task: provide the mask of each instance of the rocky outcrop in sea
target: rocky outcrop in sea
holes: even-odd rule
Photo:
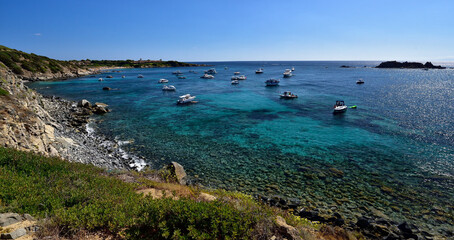
[[[420,69],[445,69],[445,67],[440,66],[436,66],[431,63],[432,62],[427,62],[424,64],[417,62],[404,62],[390,61],[386,61],[388,62],[383,62],[379,64],[376,68],[401,68]]]

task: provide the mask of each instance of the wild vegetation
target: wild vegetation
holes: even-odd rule
[[[9,95],[9,92],[0,87],[0,96],[4,96]]]
[[[241,239],[268,238],[277,232],[273,220],[277,214],[282,215],[290,224],[303,228],[318,229],[318,224],[260,204],[247,195],[219,190],[212,193],[218,197],[213,201],[206,201],[199,197],[201,193],[201,189],[178,185],[168,188],[169,183],[158,183],[146,178],[146,173],[131,173],[137,181],[127,182],[120,180],[118,176],[125,173],[108,172],[94,166],[68,162],[57,158],[50,158],[30,153],[0,147],[0,212],[29,213],[37,217],[46,218],[45,226],[39,235],[49,234],[54,229],[58,229],[58,234],[70,236],[79,231],[99,231],[118,238],[130,239]],[[138,194],[136,190],[148,187],[171,190],[168,197],[158,198]]]
[[[149,60],[91,60],[87,59],[78,61],[79,60],[64,61],[52,59],[44,56],[37,55],[33,53],[27,53],[0,45],[0,63],[2,63],[17,75],[24,75],[24,73],[29,72],[35,74],[53,73],[53,74],[66,72],[64,71],[75,72],[81,68],[117,67],[136,68],[168,67],[176,67],[199,66],[195,64],[186,63],[175,61],[163,61],[159,60],[155,61]]]
[[[33,53],[27,53],[6,47],[0,45],[0,60],[4,65],[10,69],[16,74],[23,75],[25,70],[34,73],[44,73],[49,72],[54,73],[63,72],[63,67],[69,68],[74,70],[78,68],[76,65],[67,61],[62,61],[49,58],[44,56],[40,56]]]

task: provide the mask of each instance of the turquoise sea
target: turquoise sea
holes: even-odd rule
[[[360,216],[374,214],[399,222],[409,221],[432,233],[444,235],[454,227],[454,74],[453,63],[438,63],[449,68],[444,70],[398,69],[375,69],[379,62],[217,62],[209,63],[218,71],[214,79],[200,79],[203,72],[211,67],[136,69],[122,69],[120,73],[110,72],[90,77],[61,81],[29,83],[31,87],[46,95],[54,95],[73,100],[87,99],[92,102],[105,102],[113,112],[95,118],[95,130],[103,134],[130,143],[123,146],[128,150],[147,159],[152,167],[157,168],[174,160],[183,165],[194,183],[213,188],[218,187],[248,193],[297,199],[310,208],[317,208],[323,213],[338,212],[353,221]],[[357,105],[357,109],[348,109],[347,113],[332,115],[332,107],[336,100],[344,100],[347,105]],[[197,96],[198,103],[187,106],[176,106],[178,96],[188,93]],[[156,82],[163,77],[177,88],[177,92],[162,92],[162,84]],[[248,77],[238,85],[231,85],[230,79],[237,70]],[[291,91],[300,97],[290,100],[279,99],[279,94],[284,91]],[[281,78],[279,87],[265,87],[264,81],[270,78]],[[295,68],[293,77],[283,79],[282,73],[291,67]],[[177,70],[183,72],[187,79],[179,79],[170,73]],[[254,74],[257,68],[264,68],[264,74]],[[366,82],[362,86],[355,83],[360,77]],[[116,89],[108,92],[101,89],[106,86]],[[339,68],[343,64],[354,68]],[[141,73],[145,78],[136,78]],[[114,75],[110,80],[106,75]],[[105,78],[101,83],[99,77]]]

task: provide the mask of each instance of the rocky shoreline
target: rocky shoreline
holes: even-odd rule
[[[57,156],[69,161],[85,163],[109,169],[142,169],[145,165],[144,160],[127,153],[121,148],[121,144],[117,141],[95,133],[88,127],[91,123],[90,116],[94,114],[103,114],[107,112],[107,105],[98,103],[93,106],[90,104],[86,105],[54,97],[45,97],[25,86],[22,78],[8,70],[0,68],[0,87],[8,92],[8,96],[1,96],[0,115],[0,145],[20,150],[37,152],[49,156]],[[59,79],[60,75],[46,75],[46,79]],[[90,70],[83,75],[97,73]]]
[[[59,137],[68,138],[73,141],[62,146],[62,148],[57,150],[63,158],[76,162],[87,163],[97,166],[109,169],[142,169],[145,165],[145,160],[127,153],[121,147],[121,143],[115,140],[94,132],[94,131],[89,125],[93,123],[90,117],[93,114],[104,114],[108,112],[107,105],[97,103],[93,105],[89,102],[81,99],[78,103],[52,96],[44,96],[43,101],[45,108],[49,113],[59,124],[55,131],[55,136]]]

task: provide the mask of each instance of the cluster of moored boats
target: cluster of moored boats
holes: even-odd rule
[[[342,113],[346,112],[348,108],[357,108],[354,106],[348,107],[343,100],[337,100],[333,108],[333,113]],[[197,101],[193,100],[197,97],[189,94],[186,94],[178,97],[177,104],[188,104],[197,103]],[[245,80],[248,78],[237,71],[231,78],[231,84],[234,85],[239,84],[241,80]],[[206,70],[200,78],[207,79],[215,79],[214,75],[218,73],[213,67],[212,69]],[[290,91],[286,91],[279,95],[281,99],[291,99],[298,98],[298,96]],[[281,80],[277,79],[269,79],[265,81],[266,87],[278,86]],[[293,67],[290,69],[286,69],[283,73],[283,78],[289,78],[293,76],[294,69]],[[164,85],[162,88],[163,91],[176,91],[176,87],[172,85]],[[178,79],[187,79],[180,70],[172,72],[172,74],[176,75]],[[264,68],[260,68],[255,71],[256,74],[260,74],[264,73]],[[158,83],[168,83],[169,80],[163,78],[158,80]],[[364,84],[364,80],[360,79],[355,82],[358,84]],[[139,73],[138,78],[144,78],[144,76]],[[198,73],[192,70],[191,70],[190,73]],[[105,78],[114,78],[110,75]],[[99,77],[99,81],[103,81],[103,79]],[[225,71],[229,68],[225,67]],[[126,78],[123,75],[122,78]]]

